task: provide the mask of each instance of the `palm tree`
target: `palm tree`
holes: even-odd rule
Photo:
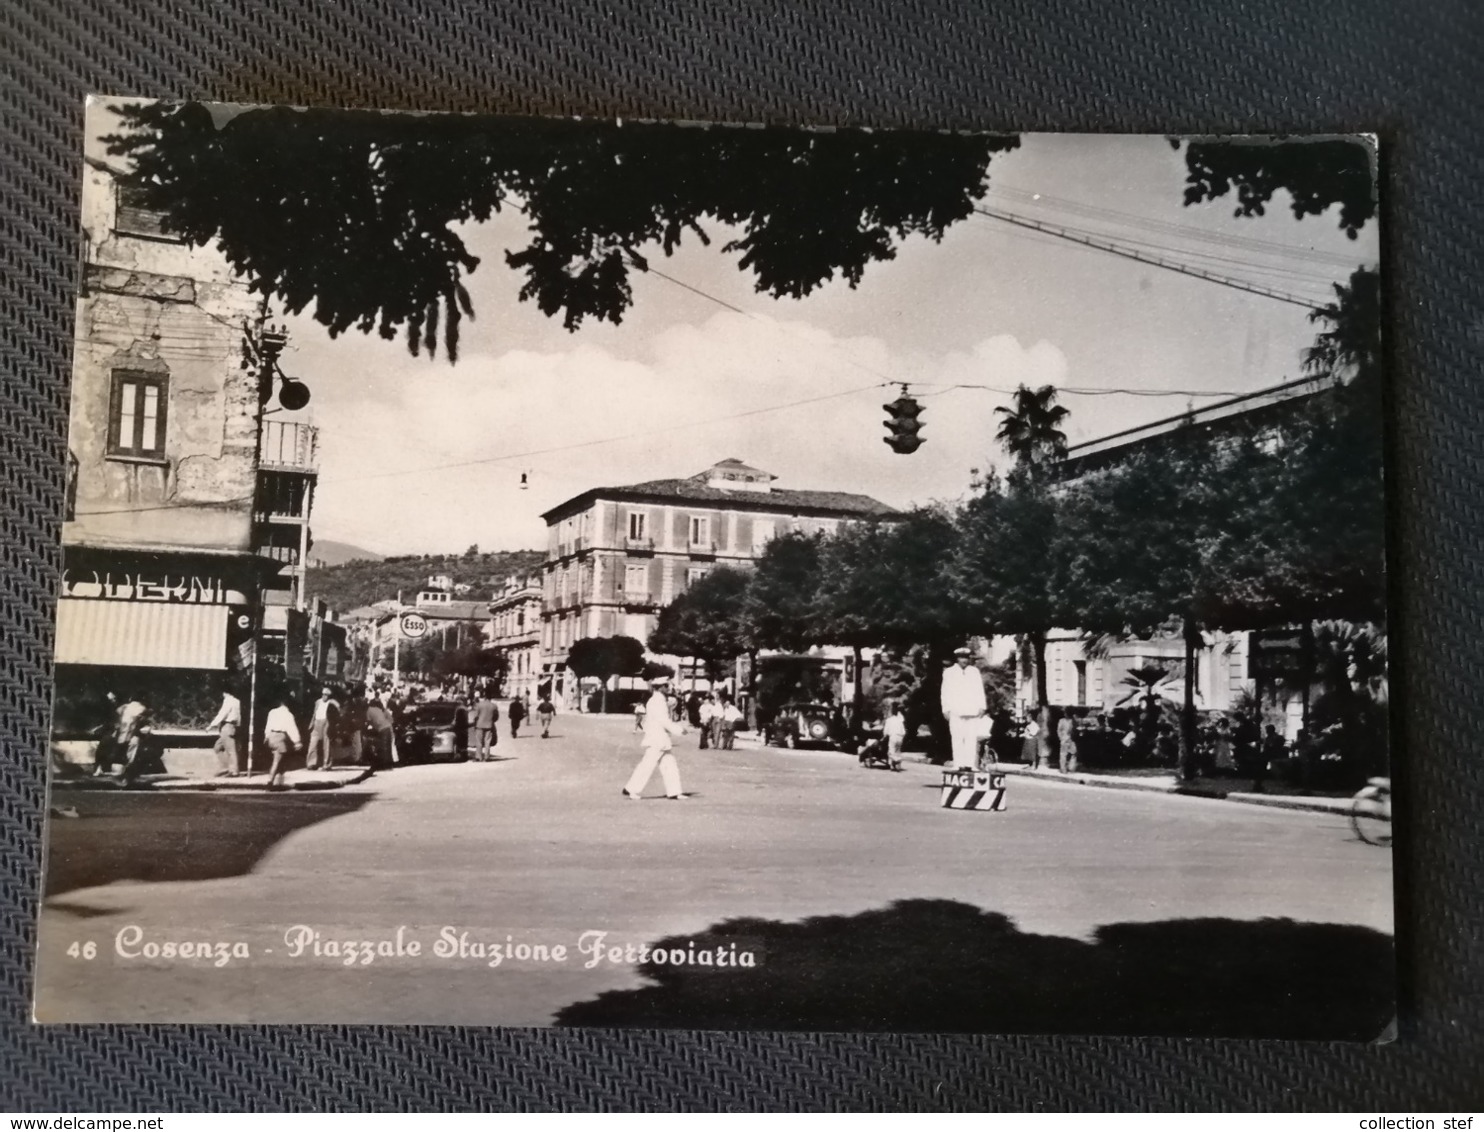
[[[1004,415],[996,436],[1019,467],[1034,472],[1047,464],[1065,457],[1067,450],[1066,436],[1060,426],[1070,410],[1056,404],[1056,388],[1048,384],[1034,391],[1022,384],[1014,393],[1014,408],[998,407],[995,412]]]

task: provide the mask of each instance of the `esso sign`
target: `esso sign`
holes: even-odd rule
[[[422,614],[408,612],[402,615],[399,624],[402,637],[415,639],[424,636],[428,630],[428,622]]]

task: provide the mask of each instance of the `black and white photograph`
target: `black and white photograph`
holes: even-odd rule
[[[1396,1020],[1378,146],[1375,137],[937,132],[339,110],[93,97],[87,104],[44,872],[33,1009],[39,1023],[324,1023],[1389,1040]]]

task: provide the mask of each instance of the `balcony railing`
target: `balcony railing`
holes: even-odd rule
[[[307,475],[287,472],[280,468],[259,471],[258,488],[254,511],[254,522],[261,523],[287,521],[299,523],[308,521],[313,495],[311,489],[313,482]]]
[[[642,537],[628,536],[625,540],[625,548],[632,550],[653,550],[655,546],[653,538],[641,536]]]
[[[259,454],[259,466],[264,469],[309,472],[317,472],[317,426],[296,422],[265,420],[263,424]]]

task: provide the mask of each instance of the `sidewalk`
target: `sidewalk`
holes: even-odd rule
[[[112,777],[53,777],[52,788],[56,791],[121,791],[258,793],[267,792],[267,771],[261,771],[251,775],[205,778],[166,774],[142,775],[129,787]],[[373,768],[361,766],[345,766],[326,771],[292,770],[284,774],[285,790],[314,791],[336,789],[362,782],[373,775]]]
[[[1231,789],[1217,782],[1202,780],[1181,783],[1172,773],[1133,777],[1078,772],[1066,774],[1054,769],[1038,769],[1026,765],[997,763],[991,768],[994,772],[1059,782],[1066,784],[1200,797],[1281,808],[1339,814],[1348,814],[1352,801],[1351,796],[1337,797],[1265,793]]]

